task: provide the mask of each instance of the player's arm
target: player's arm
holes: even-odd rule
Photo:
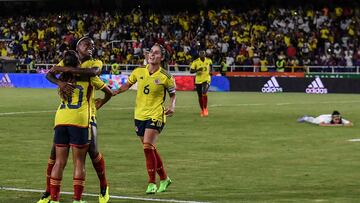
[[[95,101],[96,110],[97,109],[99,109],[110,100],[113,95],[113,91],[107,86],[106,85],[100,90],[105,93],[104,97],[102,98],[97,98]]]
[[[133,84],[132,84],[128,82],[126,83],[119,88],[120,89],[115,90],[113,95],[115,96],[116,95],[124,92],[128,90]]]
[[[135,69],[130,75],[128,78],[127,82],[123,85],[117,90],[115,90],[113,95],[115,96],[116,95],[124,92],[128,90],[131,86],[137,82],[137,75],[138,69]]]
[[[54,71],[49,71],[46,76],[46,79],[52,83],[58,86],[60,90],[60,92],[64,93],[66,97],[63,98],[70,97],[72,95],[74,88],[74,86],[70,83],[65,82],[60,80],[56,77],[56,75]]]
[[[166,110],[165,111],[165,115],[170,117],[171,116],[174,114],[175,110],[176,100],[176,96],[175,92],[173,93],[169,93],[170,99],[170,103]]]
[[[175,111],[176,99],[176,85],[173,77],[171,77],[167,82],[165,85],[167,91],[170,97],[170,102],[168,107],[166,108],[165,113],[166,116],[171,116],[173,115]]]
[[[95,76],[100,75],[101,71],[101,69],[97,67],[87,68],[73,67],[59,66],[55,66],[49,71],[52,71],[56,73],[62,72],[67,73],[76,74],[82,76],[86,76],[91,77]]]
[[[339,126],[337,127],[342,126],[349,127],[353,126],[353,123],[351,122],[344,124],[335,124],[325,123],[323,122],[318,125],[320,126],[336,126],[334,127]]]

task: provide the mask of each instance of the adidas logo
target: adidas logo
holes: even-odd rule
[[[311,94],[326,94],[328,93],[328,89],[324,87],[324,86],[320,78],[319,77],[315,77],[317,78],[313,81],[312,81],[310,85],[308,85],[308,88],[306,88],[305,92]]]
[[[9,74],[5,74],[5,76],[4,74],[0,81],[0,87],[13,87],[13,84],[12,84],[10,79],[8,75]]]
[[[273,75],[267,82],[261,90],[262,92],[267,93],[282,92],[283,90],[279,85],[275,77]]]

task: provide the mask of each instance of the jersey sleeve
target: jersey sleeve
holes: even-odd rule
[[[101,69],[103,65],[103,64],[101,60],[95,60],[92,65],[92,67],[87,67],[90,68],[95,68],[93,67],[100,68]]]
[[[164,85],[165,87],[165,88],[169,94],[174,94],[176,91],[176,84],[174,79],[175,78],[171,76],[169,79],[168,77]]]
[[[195,70],[196,70],[196,61],[193,61],[191,64],[190,69]]]
[[[95,87],[96,90],[102,89],[107,85],[97,76],[93,77],[91,77],[90,80],[91,84]]]
[[[130,75],[127,80],[129,84],[133,85],[134,84],[137,82],[137,72],[138,72],[136,68]]]

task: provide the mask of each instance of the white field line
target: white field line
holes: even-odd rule
[[[275,103],[274,105],[280,106],[291,105],[301,105],[322,104],[345,104],[356,103],[360,103],[360,101],[356,101],[353,100],[349,101],[335,101],[315,102],[296,102],[292,103],[288,102],[280,103]],[[208,106],[210,107],[229,107],[250,106],[264,106],[271,105],[271,103],[241,103],[239,104],[224,105],[222,104],[214,104]],[[53,113],[57,111],[55,110],[42,110],[40,111],[33,111],[13,112],[0,112],[0,116],[13,115],[25,114],[42,113]],[[100,110],[131,110],[135,108],[133,107],[111,107],[102,109]],[[195,108],[195,106],[176,106],[176,108]]]
[[[354,139],[350,139],[347,141],[354,142],[360,142],[360,138],[356,138]]]
[[[167,199],[149,198],[136,197],[120,196],[114,195],[110,195],[110,198],[113,199],[119,199],[138,200],[144,201],[163,202],[184,203],[209,203],[207,202],[191,201],[185,200]],[[29,189],[14,188],[8,187],[4,187],[0,186],[0,190],[11,191],[27,192],[40,193],[44,192],[43,190]],[[84,193],[83,192],[83,196],[87,196],[96,197],[98,196],[98,194]],[[73,195],[73,192],[61,192],[61,194],[68,195]]]

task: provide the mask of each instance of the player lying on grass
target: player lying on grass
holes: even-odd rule
[[[298,119],[298,122],[305,122],[318,125],[321,126],[353,126],[353,124],[352,122],[342,118],[341,114],[337,111],[333,111],[333,113],[331,114],[324,114],[317,117],[308,116],[306,115]]]

